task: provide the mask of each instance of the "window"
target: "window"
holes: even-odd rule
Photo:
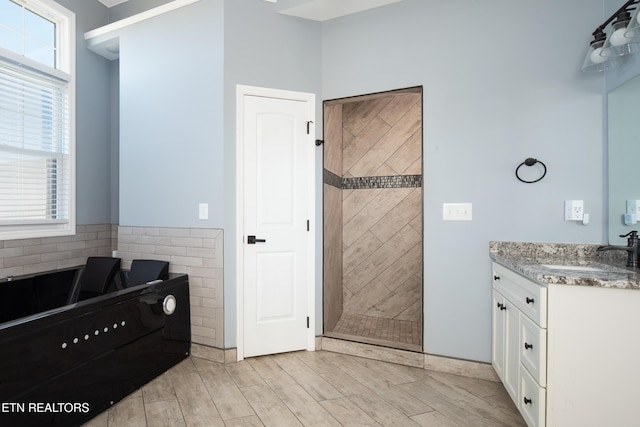
[[[75,234],[75,168],[74,107],[75,15],[51,0],[0,0],[0,240]]]

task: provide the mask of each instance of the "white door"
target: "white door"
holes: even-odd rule
[[[310,109],[315,108],[313,100],[283,98],[243,94],[241,102],[242,128],[240,134],[242,178],[242,246],[243,328],[238,339],[242,341],[240,358],[305,349],[313,346],[313,332],[311,328],[313,285],[313,234],[310,230],[310,221],[313,213],[314,139],[312,132]]]

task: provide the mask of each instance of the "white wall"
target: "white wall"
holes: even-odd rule
[[[111,200],[111,188],[112,166],[110,158],[111,143],[110,145],[111,130],[109,101],[112,88],[109,79],[109,61],[88,50],[84,38],[84,33],[106,24],[108,20],[108,11],[103,5],[97,2],[82,0],[58,0],[56,1],[76,14],[76,94],[76,195],[77,225],[112,223]]]
[[[603,20],[601,0],[544,0],[532,2],[462,0],[457,2],[406,0],[396,4],[328,22],[323,27],[322,53],[323,99],[328,99],[417,85],[424,85],[424,176],[425,194],[424,307],[425,313],[424,345],[427,353],[487,362],[491,359],[490,263],[487,244],[491,240],[582,243],[604,242],[603,157],[602,129],[603,105],[603,76],[581,74],[580,66],[593,29]],[[549,171],[546,178],[536,184],[523,184],[513,175],[517,165],[529,156],[545,161]],[[442,222],[442,202],[473,202],[473,222]],[[588,226],[562,220],[564,199],[583,199],[593,222]]]
[[[223,0],[203,0],[191,5],[140,23],[122,33],[120,40],[120,152],[119,224],[124,226],[222,228],[224,219],[222,201],[224,193],[223,136],[223,65]],[[198,203],[209,203],[209,219],[201,221],[198,217]]]
[[[225,2],[224,20],[225,26],[224,84],[225,190],[225,267],[224,271],[225,289],[224,297],[225,315],[225,347],[236,347],[236,296],[235,253],[242,236],[236,236],[235,152],[236,136],[236,84],[246,85],[313,93],[317,94],[318,103],[316,123],[321,123],[322,114],[320,96],[321,88],[320,23],[276,14],[277,4],[252,0],[232,0]],[[318,258],[317,267],[316,318],[317,334],[322,332],[322,303],[321,292],[322,279],[321,262]],[[319,247],[316,251],[321,258],[321,223],[317,223],[316,230]],[[318,203],[316,223],[321,217],[322,204]],[[318,149],[318,165],[322,165],[321,149]],[[321,168],[317,174],[321,189]]]

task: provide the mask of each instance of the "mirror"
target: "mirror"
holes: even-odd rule
[[[633,218],[626,214],[631,214],[640,209],[640,122],[638,118],[638,107],[640,100],[640,76],[637,76],[611,91],[608,96],[608,142],[609,208],[609,244],[616,245],[625,245],[627,240],[618,236],[640,229],[640,212],[635,212],[635,224]]]

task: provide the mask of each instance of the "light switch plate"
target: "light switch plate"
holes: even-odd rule
[[[443,203],[443,220],[448,221],[472,221],[472,203]]]
[[[202,220],[207,220],[208,218],[208,203],[200,203],[199,206],[199,219]]]

